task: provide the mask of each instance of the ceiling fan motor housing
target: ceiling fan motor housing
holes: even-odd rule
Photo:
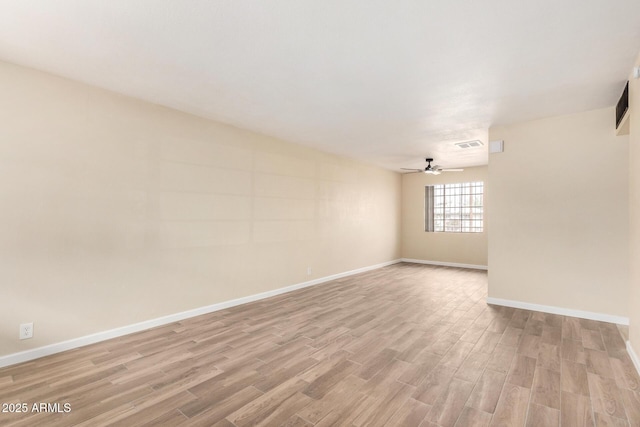
[[[431,171],[436,171],[432,168],[431,163],[433,160],[433,158],[426,158],[427,163],[428,163],[425,169],[425,173],[429,173]]]

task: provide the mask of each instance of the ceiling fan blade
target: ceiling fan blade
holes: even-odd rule
[[[459,169],[449,168],[445,169],[438,165],[431,165],[432,160],[434,159],[428,158],[426,160],[428,164],[425,169],[405,168],[400,168],[401,170],[408,171],[412,171],[410,173],[424,173],[432,175],[438,175],[442,172],[457,172],[465,170],[463,169]]]

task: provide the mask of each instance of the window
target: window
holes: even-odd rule
[[[462,183],[426,186],[425,191],[425,231],[430,232],[483,232],[483,182]]]

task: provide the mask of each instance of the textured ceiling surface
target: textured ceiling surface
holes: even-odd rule
[[[173,108],[397,170],[401,167],[422,167],[427,155],[444,167],[463,167],[487,163],[487,127],[497,125],[615,105],[640,46],[640,0],[544,0],[517,2],[510,0],[340,0],[276,0],[254,1],[232,0],[0,0],[0,60],[28,66]],[[453,143],[478,138],[486,144],[481,148],[462,150]]]

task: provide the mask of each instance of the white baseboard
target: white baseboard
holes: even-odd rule
[[[485,300],[488,304],[504,306],[535,311],[581,318],[606,322],[624,325],[629,325],[629,318],[625,317],[600,313],[578,310],[559,307],[542,305],[511,300],[489,297]]]
[[[484,265],[479,265],[458,263],[435,261],[405,258],[400,259],[402,262],[423,264],[453,267],[472,269],[488,270],[488,266]]]
[[[189,318],[252,302],[260,300],[345,277],[402,262],[399,258],[394,260],[345,272],[336,274],[289,286],[244,297],[157,318],[69,340],[0,357],[0,368],[28,361],[110,339],[183,320]]]
[[[639,375],[640,375],[640,358],[631,345],[630,341],[626,341],[626,347],[632,361]]]

